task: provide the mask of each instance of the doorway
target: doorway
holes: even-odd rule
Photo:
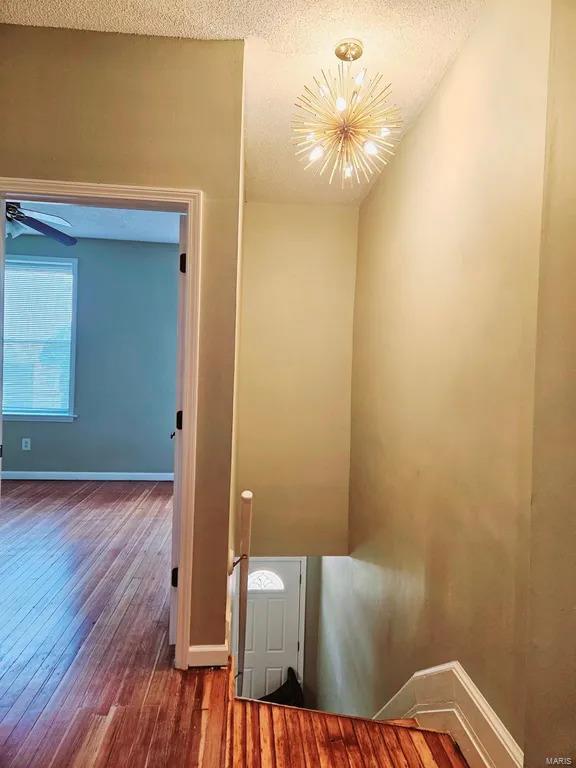
[[[175,645],[175,667],[188,668],[190,623],[192,538],[193,525],[197,395],[198,316],[199,306],[200,215],[201,193],[139,188],[9,179],[0,179],[0,200],[3,212],[7,202],[25,200],[30,207],[53,204],[139,211],[175,213],[180,221],[178,252],[178,293],[176,401],[173,425],[174,451],[174,498],[172,518],[172,540],[171,571],[163,576],[170,582],[170,639]],[[0,238],[0,265],[4,276],[6,245],[4,226]],[[70,373],[67,402],[69,408],[73,400],[74,375]],[[72,356],[74,346],[68,336],[60,346],[67,346]],[[74,266],[69,269],[70,285],[74,284],[77,273]],[[63,416],[73,421],[75,414],[69,410]],[[29,445],[29,439],[22,438],[23,447]],[[57,266],[62,271],[65,259]]]
[[[304,636],[306,573],[306,558],[290,557],[260,558],[250,557],[246,619],[246,643],[242,695],[248,698],[259,699],[274,692],[286,681],[289,668],[293,668],[302,684],[304,664]]]

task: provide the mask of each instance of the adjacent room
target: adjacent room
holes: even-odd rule
[[[2,526],[2,656],[3,744],[7,754],[23,733],[22,702],[42,700],[72,669],[82,669],[85,700],[102,694],[102,675],[126,669],[135,642],[171,667],[172,622],[170,577],[176,423],[180,253],[180,213],[46,203],[34,200],[8,203],[4,285]],[[85,665],[89,632],[97,633],[107,652],[99,665]]]
[[[72,235],[77,243],[62,242],[25,226],[9,221],[5,270],[3,422],[3,479],[23,481],[70,480],[112,481],[117,480],[172,481],[175,408],[179,214],[25,202],[20,206],[42,222],[54,221],[64,239]]]

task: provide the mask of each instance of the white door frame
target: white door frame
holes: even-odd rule
[[[181,449],[181,511],[178,573],[177,626],[175,641],[175,667],[182,669],[188,668],[189,662],[193,559],[198,391],[198,369],[200,317],[202,220],[203,197],[200,191],[93,183],[0,177],[0,203],[3,215],[5,201],[16,198],[75,204],[178,212],[187,216],[188,228],[187,237],[186,304],[181,331],[185,338],[182,372],[182,396],[183,426],[180,443]],[[3,272],[5,245],[5,226],[0,226],[0,268]],[[0,312],[3,305],[3,278],[0,282]]]
[[[250,565],[254,564],[274,562],[299,562],[301,566],[301,579],[299,589],[299,614],[298,618],[299,626],[298,640],[297,671],[298,678],[301,684],[303,683],[304,668],[305,634],[306,598],[307,570],[307,557],[281,556],[262,556],[254,557],[250,556],[249,561]],[[236,615],[238,610],[238,595],[236,592],[234,601],[235,605],[234,607]],[[235,635],[234,642],[235,649],[238,641]]]

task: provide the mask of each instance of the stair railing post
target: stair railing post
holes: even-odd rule
[[[239,599],[238,622],[238,647],[237,670],[237,695],[242,695],[245,655],[246,628],[248,585],[249,564],[252,518],[253,492],[246,490],[241,493],[240,514],[240,549],[239,570],[239,584],[238,589]]]

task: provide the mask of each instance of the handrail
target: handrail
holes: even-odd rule
[[[238,593],[239,597],[238,626],[237,684],[237,694],[242,695],[245,655],[246,626],[248,585],[249,561],[251,536],[252,518],[253,492],[246,490],[241,493],[240,514],[240,543],[239,557],[234,564],[239,566]]]

